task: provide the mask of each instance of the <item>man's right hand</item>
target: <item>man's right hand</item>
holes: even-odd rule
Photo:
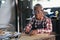
[[[26,29],[25,32],[29,32],[30,30],[31,29]]]

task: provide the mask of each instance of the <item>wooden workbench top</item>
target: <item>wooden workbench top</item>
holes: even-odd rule
[[[20,40],[43,40],[43,39],[52,38],[54,37],[55,38],[55,35],[48,35],[48,34],[37,34],[37,35],[32,35],[32,36],[29,36],[29,35],[21,35]],[[53,39],[50,39],[53,40]],[[54,40],[55,40],[55,39]]]

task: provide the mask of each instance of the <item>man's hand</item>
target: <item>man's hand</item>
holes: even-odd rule
[[[30,33],[30,35],[36,35],[38,33],[37,30],[32,30]]]
[[[31,28],[27,28],[26,30],[25,28],[25,33],[28,34],[30,33]]]
[[[30,30],[31,29],[26,29],[25,32],[29,32]]]
[[[28,33],[30,32],[31,28],[31,24],[28,24],[25,29],[25,32]]]

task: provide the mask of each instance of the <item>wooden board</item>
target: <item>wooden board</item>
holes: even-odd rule
[[[27,35],[21,35],[20,40],[42,40],[52,38],[54,38],[54,39],[50,39],[53,40],[55,40],[55,38],[55,35],[51,35],[45,34],[39,34],[31,36]]]

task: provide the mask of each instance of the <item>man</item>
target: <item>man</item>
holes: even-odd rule
[[[45,16],[44,13],[42,6],[40,4],[36,4],[34,7],[35,18],[34,16],[32,19],[33,20],[30,20],[25,29],[25,33],[33,34],[46,33],[51,33],[52,31],[52,24],[51,19]]]

